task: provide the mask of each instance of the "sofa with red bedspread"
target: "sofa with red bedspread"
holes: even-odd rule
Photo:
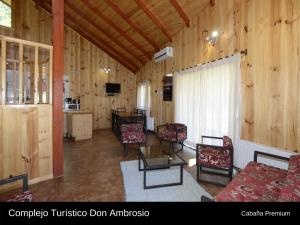
[[[221,202],[234,202],[232,201],[241,202],[273,202],[300,201],[300,155],[294,155],[289,158],[290,159],[256,151],[253,162],[248,163],[246,167],[214,198],[214,201]],[[288,170],[285,170],[266,165],[262,163],[257,162],[257,154],[265,155],[269,157],[276,157],[276,158],[288,160],[289,163]]]

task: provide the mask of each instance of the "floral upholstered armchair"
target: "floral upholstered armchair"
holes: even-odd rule
[[[23,175],[13,176],[8,177],[10,178],[0,180],[0,185],[6,185],[15,182],[19,180],[23,180],[23,188],[22,192],[19,193],[6,195],[7,194],[0,194],[0,202],[31,202],[32,200],[32,193],[30,189],[29,191],[28,184],[28,175],[26,174],[21,174]]]
[[[144,129],[143,123],[135,123],[133,124],[122,124],[121,127],[121,143],[122,143],[124,147],[124,152],[126,156],[128,153],[128,144],[146,144],[147,142],[147,133],[146,129]]]
[[[183,143],[187,138],[187,126],[183,124],[179,123],[168,123],[166,124],[157,126],[157,136],[160,140],[160,143],[162,143],[162,141],[170,142],[172,144],[177,143],[181,144],[181,150],[183,150]]]
[[[228,136],[220,137],[202,136],[202,143],[204,143],[204,139],[211,139],[213,144],[216,140],[222,141],[220,145],[197,144],[196,149],[196,157],[197,175],[197,179],[199,182],[199,171],[202,171],[203,166],[204,167],[218,170],[227,171],[231,182],[232,178],[233,168],[233,154],[234,150],[233,146],[232,141]],[[224,175],[220,173],[215,173],[213,174],[217,174]],[[212,173],[214,172],[209,172]]]

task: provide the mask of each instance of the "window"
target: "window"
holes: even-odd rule
[[[150,90],[150,85],[149,81],[145,81],[138,84],[137,91],[137,108],[141,109],[146,110],[146,113],[147,117],[150,116],[150,112],[151,102],[150,97],[151,99]]]
[[[240,74],[240,61],[239,56],[231,57],[181,72],[175,74],[174,80],[175,120],[176,122],[186,124],[188,129],[188,136],[186,144],[193,146],[197,143],[201,143],[201,136],[205,135],[210,136],[220,136],[229,135],[235,143],[239,139],[240,114],[240,107],[241,101],[239,92],[240,92],[239,78]]]
[[[11,27],[11,0],[0,0],[0,25],[3,26],[7,27]]]

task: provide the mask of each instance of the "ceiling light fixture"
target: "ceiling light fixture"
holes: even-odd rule
[[[216,30],[214,30],[211,34],[210,36],[206,37],[206,39],[209,43],[210,44],[213,46],[214,46],[219,36],[219,32]]]
[[[109,67],[107,68],[105,68],[103,69],[105,73],[109,74],[111,70],[111,68]]]

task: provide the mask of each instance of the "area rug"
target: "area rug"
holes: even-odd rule
[[[190,202],[194,201],[199,202],[201,201],[201,196],[204,195],[212,199],[212,196],[203,189],[190,174],[184,168],[183,173],[183,185],[179,185],[175,186],[165,187],[150,189],[143,189],[143,172],[138,170],[138,160],[134,160],[132,161],[121,161],[121,169],[123,176],[125,191],[126,201],[131,202],[175,202],[179,201],[184,202]],[[177,182],[179,181],[180,177],[179,178],[180,171],[179,167],[172,167],[169,169],[147,171],[147,185],[162,184],[164,183]]]

